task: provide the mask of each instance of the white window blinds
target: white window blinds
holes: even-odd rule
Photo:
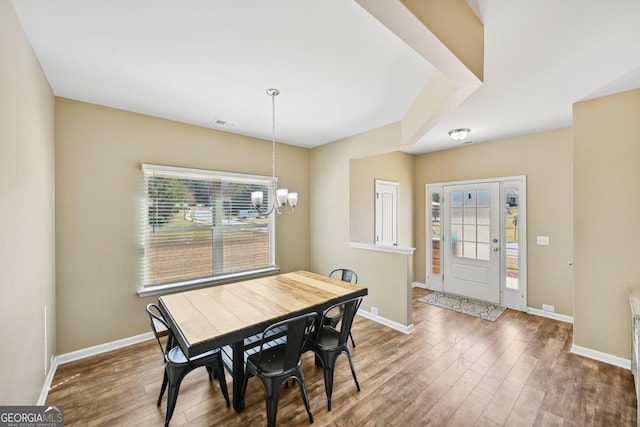
[[[265,195],[271,194],[272,178],[268,177],[151,165],[144,164],[142,168],[144,177],[144,205],[142,211],[142,223],[144,243],[144,256],[142,276],[142,288],[182,286],[211,281],[229,276],[249,275],[266,269],[275,268],[275,239],[273,214],[267,218],[260,217],[251,205],[251,191],[263,191]]]

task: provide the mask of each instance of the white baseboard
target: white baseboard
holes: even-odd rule
[[[412,288],[417,287],[425,289],[428,289],[426,284],[425,283],[417,282],[413,282],[412,284]]]
[[[598,351],[573,344],[571,348],[571,352],[575,354],[599,361],[623,368],[629,370],[631,369],[631,363],[630,359],[626,359],[622,358]]]
[[[537,309],[529,307],[527,307],[527,313],[556,320],[572,324],[574,323],[574,319],[572,316],[568,316],[560,314]]]
[[[48,393],[51,387],[52,381],[57,369],[58,365],[57,361],[55,356],[52,356],[49,366],[49,369],[42,389],[37,402],[36,401],[36,405],[41,406],[45,404]]]
[[[407,326],[401,324],[396,322],[363,310],[358,310],[357,314],[361,316],[379,323],[406,334],[412,333],[414,331],[414,327],[413,323]]]
[[[82,359],[132,345],[146,341],[154,338],[152,331],[139,335],[95,346],[56,356],[58,366],[59,365]]]
[[[39,405],[44,405],[49,391],[52,386],[52,381],[58,366],[67,363],[121,348],[146,341],[154,338],[154,334],[151,332],[103,344],[52,357],[49,371],[47,375],[37,403]]]

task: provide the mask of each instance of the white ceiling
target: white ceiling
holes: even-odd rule
[[[435,70],[430,64],[353,1],[248,0],[13,0],[13,5],[55,94],[63,97],[262,138],[271,139],[271,98],[264,92],[273,86],[282,92],[276,99],[277,141],[310,148],[401,120]],[[640,0],[468,0],[485,25],[485,59],[484,84],[406,152],[421,153],[454,147],[447,134],[451,128],[471,127],[470,140],[480,142],[571,125],[572,102],[640,87]],[[216,119],[231,123],[225,127],[213,124]]]
[[[541,131],[572,126],[572,103],[640,87],[640,0],[476,0],[473,8],[480,14],[485,34],[485,57],[484,80],[482,86],[426,134],[419,143],[407,151],[416,153],[455,146],[446,133],[453,128],[467,127],[472,130],[467,140],[483,142]]]

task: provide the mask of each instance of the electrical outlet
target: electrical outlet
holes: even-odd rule
[[[371,313],[375,315],[378,315],[378,307],[372,306],[371,307]]]
[[[543,310],[546,311],[551,312],[555,312],[555,309],[553,305],[543,304],[542,307]]]

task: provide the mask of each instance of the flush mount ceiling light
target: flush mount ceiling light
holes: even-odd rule
[[[273,201],[270,207],[268,205],[265,211],[262,207],[264,195],[262,191],[255,191],[251,193],[251,198],[253,206],[261,215],[266,216],[270,215],[274,211],[281,215],[283,213],[288,214],[293,212],[298,202],[298,192],[289,192],[287,188],[278,189],[277,185],[278,181],[276,177],[275,170],[276,160],[275,147],[275,97],[280,93],[278,89],[269,89],[265,92],[272,97],[272,186],[274,194],[268,198]]]
[[[470,133],[470,129],[468,128],[460,128],[458,129],[454,129],[448,132],[449,136],[454,140],[457,141],[461,141],[465,139],[468,135]]]

